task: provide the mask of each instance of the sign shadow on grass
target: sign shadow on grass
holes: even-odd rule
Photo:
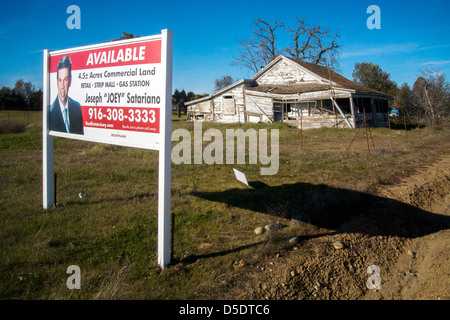
[[[247,189],[233,188],[220,192],[191,192],[195,196],[210,201],[220,202],[231,206],[274,216],[302,221],[330,231],[320,236],[344,233],[358,233],[373,236],[396,236],[413,239],[450,228],[450,217],[430,212],[396,200],[351,190],[332,187],[323,184],[317,185],[302,183],[285,184],[277,186],[271,186],[259,181],[251,181]],[[200,257],[212,257],[242,250],[264,243],[258,242],[249,245],[221,252],[208,254]]]

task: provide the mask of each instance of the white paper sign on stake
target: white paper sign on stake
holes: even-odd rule
[[[243,183],[248,186],[249,186],[249,185],[246,178],[245,174],[233,168],[235,175],[237,180]]]

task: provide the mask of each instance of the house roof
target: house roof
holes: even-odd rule
[[[186,102],[185,105],[188,105],[201,102],[210,100],[211,99],[216,96],[226,92],[240,85],[243,85],[247,87],[252,87],[257,86],[257,83],[252,79],[242,79],[240,80],[235,82],[224,88],[220,89],[205,97],[204,97]]]
[[[251,87],[251,91],[279,94],[295,94],[309,92],[328,90],[330,87],[355,91],[357,93],[383,95],[381,96],[390,97],[386,94],[360,85],[344,77],[331,69],[327,67],[287,57],[280,55],[262,69],[251,79],[240,80],[223,89],[217,91],[206,97],[187,102],[186,105],[197,103],[208,100],[235,87],[243,84],[247,87]],[[315,83],[310,83],[287,85],[257,85],[256,83],[258,78],[283,59],[285,59],[299,66],[308,72],[321,78],[321,82]]]
[[[333,70],[327,67],[280,55],[273,60],[264,68],[252,78],[256,80],[264,73],[272,68],[272,66],[276,64],[284,59],[298,65],[306,71],[319,77],[323,82],[328,83],[328,89],[330,86],[329,81],[331,81],[334,88],[347,89],[352,90],[358,93],[372,94],[383,95],[387,97],[388,95],[379,91],[369,88],[365,87],[354,82],[344,77]],[[305,86],[309,86],[309,84],[305,84]],[[313,88],[320,88],[318,87],[310,87]]]
[[[248,89],[251,91],[279,94],[297,94],[301,93],[310,92],[321,91],[330,89],[330,85],[321,83],[309,83],[311,84],[293,85],[261,85]]]
[[[333,70],[327,67],[295,59],[284,57],[296,63],[302,67],[321,77],[325,79],[330,80],[335,83],[334,87],[354,90],[361,93],[371,93],[385,95],[387,96],[387,94],[381,92],[370,88],[365,87],[354,82],[344,77]]]

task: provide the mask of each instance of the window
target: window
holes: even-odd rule
[[[234,99],[232,95],[224,95],[223,98],[223,114],[226,115],[235,115],[236,112],[235,107],[235,103]]]

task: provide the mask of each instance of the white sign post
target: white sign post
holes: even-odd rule
[[[173,31],[163,29],[160,35],[137,38],[57,51],[44,50],[43,103],[43,205],[45,209],[55,205],[53,173],[53,136],[155,150],[159,151],[158,204],[158,264],[163,268],[170,263],[170,218],[171,178],[171,112]]]
[[[53,160],[53,137],[49,135],[48,115],[49,97],[49,65],[49,51],[44,49],[44,57],[43,64],[44,68],[43,79],[43,140],[43,208],[47,209],[50,207],[55,205],[54,193]]]
[[[166,72],[164,72],[165,100],[166,107],[161,109],[161,139],[159,153],[159,166],[158,189],[158,263],[162,269],[170,263],[170,243],[171,239],[170,235],[171,197],[171,121],[172,97],[171,93],[172,89],[172,63],[173,41],[173,32],[163,29],[161,62],[166,68]]]

